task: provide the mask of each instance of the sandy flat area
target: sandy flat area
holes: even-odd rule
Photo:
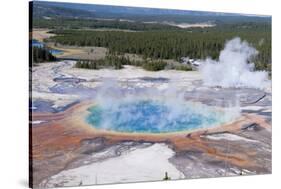
[[[68,46],[57,44],[56,46],[52,43],[48,43],[48,46],[54,49],[60,50],[63,51],[61,54],[56,55],[56,57],[63,59],[63,58],[68,59],[81,59],[92,60],[96,60],[101,59],[105,57],[108,50],[106,48],[102,47],[78,47]]]
[[[42,29],[44,28],[36,29],[36,28],[32,30],[32,38],[37,40],[41,42],[43,42],[43,40],[53,36],[55,36],[55,34],[47,33],[51,30],[49,29]]]

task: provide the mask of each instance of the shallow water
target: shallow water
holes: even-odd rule
[[[227,121],[230,121],[231,117],[225,116],[224,112],[200,106],[198,107],[194,104],[188,103],[180,105],[180,107],[158,101],[146,100],[137,100],[139,101],[121,103],[116,105],[104,106],[100,105],[94,106],[89,109],[90,113],[86,119],[88,123],[99,129],[121,132],[152,133],[164,133],[182,131],[214,126],[219,125]]]
[[[43,48],[44,46],[44,44],[36,40],[32,40],[32,46],[34,47]]]
[[[49,52],[54,55],[62,54],[63,52],[63,51],[56,49],[50,49]]]
[[[32,43],[32,47],[36,47],[41,48],[45,47],[45,44],[37,40],[34,40],[33,38]],[[49,49],[49,52],[54,55],[62,54],[63,52],[63,51],[56,49]]]

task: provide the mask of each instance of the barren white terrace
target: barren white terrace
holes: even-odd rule
[[[184,178],[184,175],[179,171],[168,161],[175,153],[165,144],[159,144],[159,143],[148,147],[136,149],[132,149],[117,157],[108,159],[103,161],[94,163],[76,168],[63,171],[42,182],[42,185],[46,187],[52,187],[56,186],[55,183],[59,186],[75,186],[82,185],[101,184],[114,183],[133,182],[148,181],[163,180],[166,171],[171,179],[179,179]],[[101,152],[93,155],[93,156],[104,155],[107,152]]]
[[[197,87],[191,83],[202,78],[198,72],[194,71],[188,73],[184,71],[166,70],[156,72],[146,71],[141,68],[130,66],[125,66],[124,69],[118,70],[105,69],[95,70],[91,70],[74,68],[76,61],[61,61],[59,62],[41,64],[38,66],[32,68],[32,96],[33,100],[39,99],[53,101],[56,107],[66,105],[79,99],[80,97],[75,93],[63,93],[51,90],[59,85],[56,79],[61,79],[70,78],[83,80],[84,82],[77,83],[73,88],[77,88],[76,92],[79,92],[78,87],[83,88],[93,89],[102,85],[104,81],[114,79],[116,85],[121,88],[128,88],[132,87],[143,88],[153,88],[161,90],[167,89],[169,87],[168,82],[157,82],[149,81],[150,78],[153,79],[161,78],[168,79],[169,83],[173,83],[173,87],[177,89],[191,90]],[[69,87],[70,83],[64,87]]]

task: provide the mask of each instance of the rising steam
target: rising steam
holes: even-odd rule
[[[154,88],[141,89],[136,88],[132,89],[124,88],[114,79],[108,79],[103,81],[102,85],[94,99],[97,104],[98,109],[92,109],[93,113],[89,116],[89,121],[95,125],[99,124],[99,128],[106,129],[111,129],[114,127],[119,127],[115,130],[127,130],[134,129],[143,131],[144,128],[153,130],[153,132],[168,131],[176,131],[180,127],[184,125],[190,124],[192,128],[203,127],[207,127],[233,121],[240,116],[239,102],[222,108],[212,107],[199,103],[187,102],[184,96],[184,91],[180,91],[169,82],[167,89],[161,90]],[[209,58],[203,61],[199,69],[203,77],[203,83],[207,86],[219,86],[224,88],[228,88],[232,87],[237,88],[250,88],[265,89],[270,83],[267,71],[255,71],[254,64],[251,62],[252,58],[258,54],[257,50],[245,41],[243,41],[239,38],[234,38],[226,43],[224,48],[220,53],[219,60],[213,60]],[[192,126],[195,122],[197,126]]]
[[[249,63],[253,57],[257,55],[259,52],[245,41],[243,41],[239,38],[234,38],[226,43],[224,49],[220,53],[218,61],[207,58],[205,61],[201,62],[201,65],[199,69],[203,77],[204,85],[209,86],[218,86],[226,88],[232,87],[239,88],[251,88],[264,89],[269,85],[268,73],[265,71],[254,71],[254,63]]]
[[[210,107],[201,103],[189,102],[185,100],[183,91],[179,91],[171,85],[165,90],[159,90],[156,88],[137,90],[130,91],[122,89],[114,79],[106,79],[103,83],[94,99],[96,106],[89,110],[91,112],[86,121],[100,129],[120,131],[139,132],[153,132],[157,133],[164,132],[171,132],[189,129],[193,129],[216,126],[224,123],[233,121],[240,116],[240,110],[238,106],[231,106],[222,108]]]

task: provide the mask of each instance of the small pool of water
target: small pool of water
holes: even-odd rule
[[[43,48],[44,46],[44,44],[43,43],[36,40],[32,40],[32,46],[34,47]]]
[[[56,49],[50,49],[49,52],[54,55],[62,54],[63,52],[63,51]]]
[[[164,133],[191,130],[200,128],[216,126],[228,121],[232,118],[225,115],[222,111],[218,111],[210,108],[200,106],[190,103],[182,104],[180,107],[158,101],[146,100],[141,100],[134,102],[127,102],[114,105],[108,105],[102,106],[98,105],[94,106],[89,109],[90,114],[88,115],[86,119],[89,124],[98,129],[121,132],[144,133]]]
[[[32,47],[44,48],[45,46],[45,44],[44,43],[34,39],[32,41]],[[49,49],[49,52],[54,55],[62,54],[64,52],[62,50],[54,49]]]

